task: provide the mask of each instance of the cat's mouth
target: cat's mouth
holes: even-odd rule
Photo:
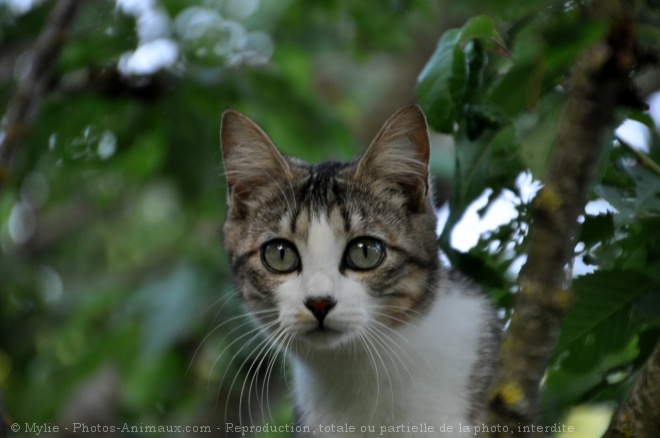
[[[318,326],[307,331],[301,334],[300,338],[305,342],[317,348],[332,348],[342,343],[345,337],[345,333],[339,330],[323,326]]]

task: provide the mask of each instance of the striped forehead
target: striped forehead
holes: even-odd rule
[[[310,166],[308,172],[308,176],[301,185],[298,192],[299,194],[300,203],[314,213],[319,213],[325,210],[326,214],[337,203],[343,201],[345,196],[345,186],[337,177],[338,173],[347,167],[347,163],[331,162],[327,162]]]
[[[352,218],[348,215],[346,206],[336,204],[330,208],[323,206],[323,208],[312,209],[310,205],[305,206],[301,208],[293,214],[284,216],[280,225],[280,229],[287,230],[290,234],[293,240],[304,242],[310,241],[313,244],[314,239],[319,237],[319,232],[331,234],[336,238],[346,235],[351,227]]]
[[[306,239],[311,225],[314,221],[322,218],[334,229],[338,231],[342,229],[347,230],[350,225],[347,209],[347,190],[346,183],[336,176],[343,169],[347,167],[347,163],[329,162],[308,167],[305,177],[299,182],[294,190],[295,196],[295,202],[289,204],[292,208],[283,220],[288,226],[284,226],[293,234]]]

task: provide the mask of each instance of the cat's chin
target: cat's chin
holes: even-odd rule
[[[325,328],[327,329],[314,329],[299,335],[298,337],[304,344],[312,347],[318,350],[330,350],[335,349],[346,343],[349,337],[346,333],[337,330]]]

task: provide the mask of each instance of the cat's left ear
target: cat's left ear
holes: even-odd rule
[[[429,185],[428,167],[430,152],[428,129],[425,116],[420,107],[416,105],[410,105],[399,110],[387,120],[359,161],[354,176],[359,179],[363,178],[387,184],[394,183],[415,199],[419,200],[428,195]]]

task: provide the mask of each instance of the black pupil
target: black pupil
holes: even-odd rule
[[[358,245],[362,246],[363,254],[366,260],[367,257],[368,259],[368,245],[364,243],[361,243]]]
[[[286,249],[285,245],[281,244],[278,244],[278,248],[280,256],[280,260],[283,261],[285,256]]]

